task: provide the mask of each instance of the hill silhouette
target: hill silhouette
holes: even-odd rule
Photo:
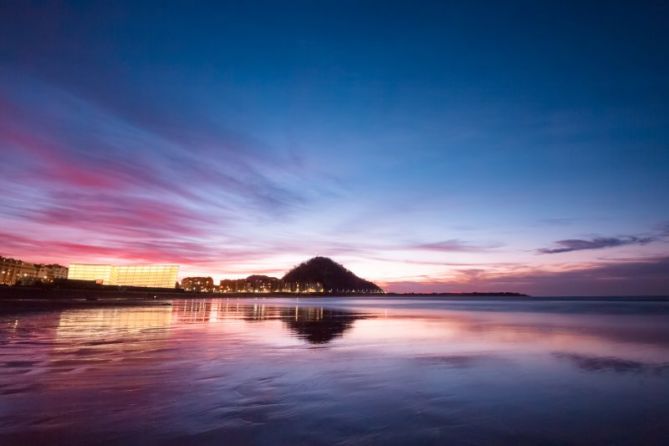
[[[343,266],[326,257],[315,257],[299,265],[284,275],[283,282],[298,282],[302,283],[313,282],[317,282],[322,284],[325,292],[332,293],[348,293],[352,292],[375,293],[382,293],[383,291],[380,287],[373,283],[357,276]]]

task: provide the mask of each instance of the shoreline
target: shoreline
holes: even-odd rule
[[[535,296],[510,292],[435,293],[291,293],[217,293],[187,292],[176,289],[151,289],[145,290],[139,289],[71,288],[0,286],[0,301],[26,299],[49,300],[57,301],[62,300],[85,300],[94,301],[111,300],[148,301],[174,299],[264,298],[308,298],[319,299],[342,298],[363,298],[377,300],[412,299],[429,300],[521,300],[525,301],[570,300],[636,300],[669,301],[669,295],[648,295],[638,296],[634,295],[606,296]]]
[[[508,298],[533,298],[522,293],[501,292],[447,293],[301,293],[278,292],[258,293],[252,292],[218,293],[189,292],[178,289],[151,289],[108,287],[74,288],[27,286],[0,286],[0,300],[20,298],[70,299],[75,298],[93,298],[97,299],[110,297],[117,298],[159,298],[163,299],[186,298],[279,298],[292,297],[326,298],[339,297],[392,298],[432,297],[437,298],[468,298],[485,297]]]
[[[264,300],[293,298],[298,299],[332,300],[339,299],[363,299],[377,301],[393,301],[404,300],[470,302],[483,301],[518,302],[669,302],[669,296],[531,296],[512,293],[477,293],[459,294],[451,293],[429,294],[402,294],[398,293],[376,294],[328,294],[316,293],[306,294],[284,293],[197,293],[172,290],[157,290],[77,289],[27,287],[0,287],[0,311],[31,311],[82,308],[155,306],[170,306],[173,299],[245,299]]]

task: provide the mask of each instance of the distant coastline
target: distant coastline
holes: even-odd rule
[[[221,293],[186,291],[182,289],[160,288],[128,287],[97,285],[85,287],[67,287],[48,284],[39,286],[0,286],[0,299],[7,298],[50,298],[55,299],[80,298],[129,298],[133,297],[142,298],[153,298],[154,296],[162,298],[190,298],[263,297],[312,297],[317,298],[340,297],[372,297],[381,299],[387,297],[532,297],[525,294],[513,292],[480,292],[458,293],[365,293],[357,292],[343,293],[307,292],[303,293],[289,292],[235,292]]]
[[[290,293],[278,292],[256,293],[219,293],[191,292],[179,289],[107,286],[100,285],[88,288],[76,288],[58,287],[51,285],[39,286],[0,286],[0,301],[22,299],[32,299],[41,301],[50,300],[74,300],[107,301],[120,300],[129,301],[136,300],[140,301],[147,300],[189,299],[266,298],[364,298],[378,300],[398,298],[411,298],[456,300],[481,298],[534,300],[539,301],[552,300],[623,299],[652,300],[668,300],[669,296],[535,296],[514,292],[422,293],[397,293],[393,292],[383,293]]]
[[[490,293],[486,292],[462,293],[397,293],[375,294],[335,294],[313,293],[308,294],[286,293],[201,293],[172,289],[153,290],[141,289],[118,289],[118,287],[101,287],[97,289],[73,289],[46,287],[0,286],[0,312],[16,313],[42,311],[94,308],[165,306],[172,305],[171,300],[178,299],[200,299],[204,300],[225,299],[248,299],[267,300],[284,298],[301,299],[321,299],[325,301],[338,298],[363,299],[376,301],[410,299],[429,301],[475,302],[494,301],[554,302],[601,301],[669,302],[669,296],[531,296],[519,293],[507,292]]]

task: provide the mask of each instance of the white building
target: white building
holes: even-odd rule
[[[171,264],[116,265],[106,264],[70,264],[68,272],[68,279],[77,280],[95,281],[96,283],[108,285],[167,288],[174,288],[177,281],[179,266]]]

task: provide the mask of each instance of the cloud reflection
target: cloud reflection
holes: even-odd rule
[[[552,355],[559,359],[567,360],[580,369],[589,372],[611,372],[623,374],[628,373],[640,373],[658,375],[665,375],[669,374],[669,363],[655,363],[639,361],[616,357],[606,356],[598,356],[561,352],[557,352]]]

